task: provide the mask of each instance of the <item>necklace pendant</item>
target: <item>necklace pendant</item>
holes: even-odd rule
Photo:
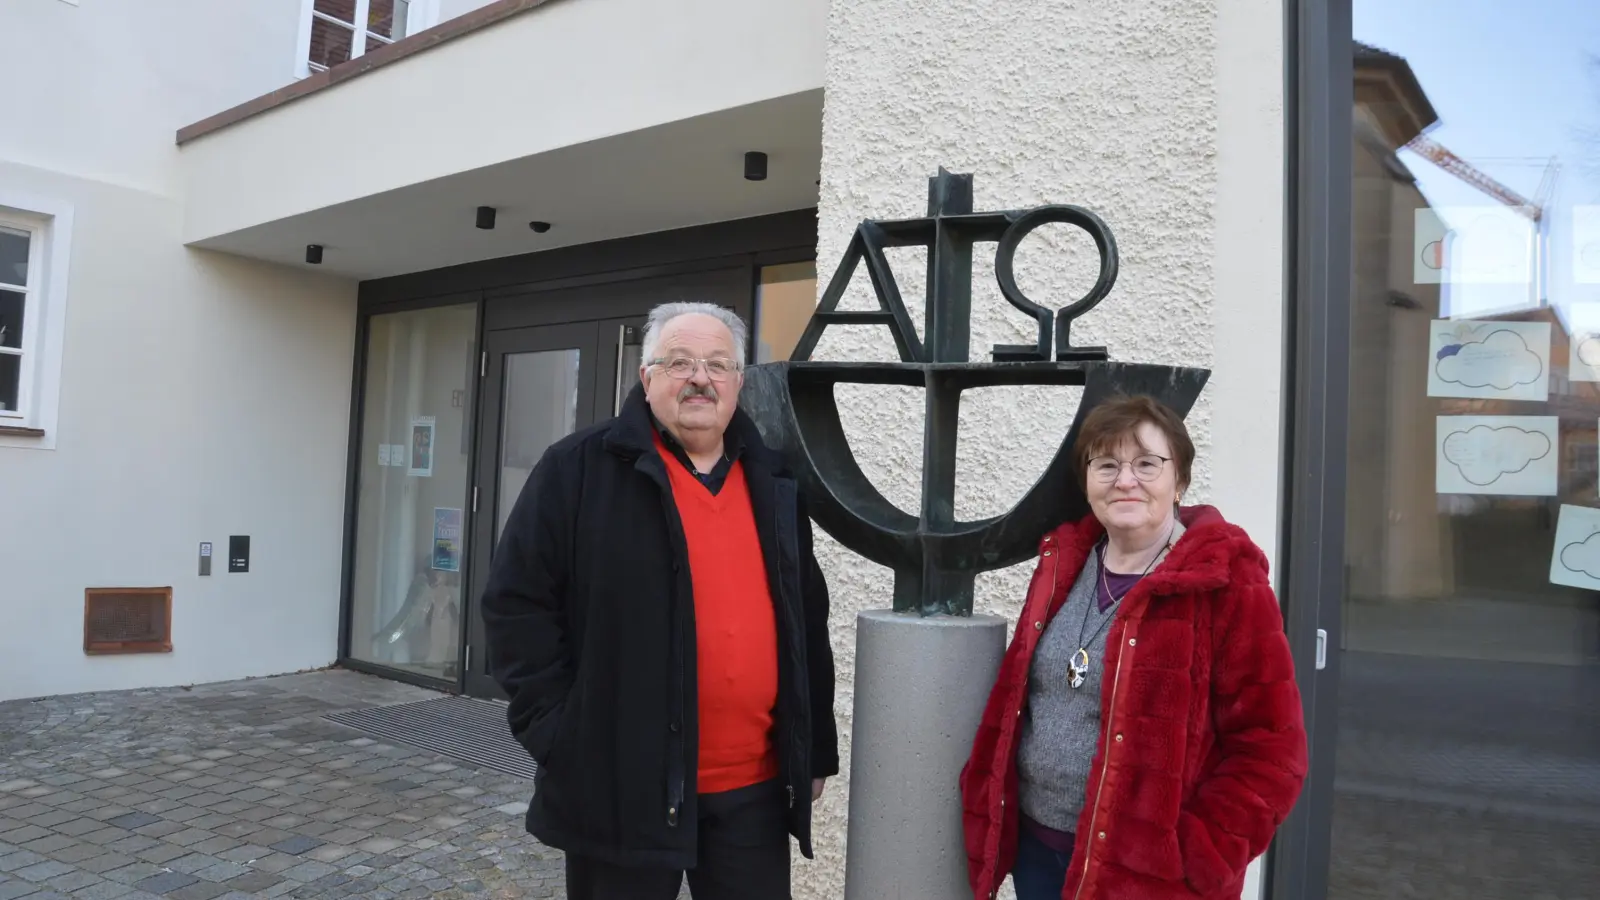
[[[1084,685],[1088,672],[1089,658],[1085,650],[1079,649],[1070,660],[1068,668],[1068,682],[1070,687],[1074,689],[1080,688]]]

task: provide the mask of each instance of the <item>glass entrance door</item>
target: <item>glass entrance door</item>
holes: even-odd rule
[[[490,332],[485,341],[482,410],[478,467],[479,479],[475,491],[473,591],[468,641],[467,692],[476,696],[503,696],[487,673],[482,620],[477,609],[497,541],[532,468],[551,444],[594,421],[598,382],[611,383],[611,377],[602,378],[598,324],[589,322]]]

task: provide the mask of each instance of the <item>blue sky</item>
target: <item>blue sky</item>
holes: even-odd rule
[[[1600,69],[1592,68],[1591,58],[1600,57],[1600,0],[1354,0],[1354,38],[1405,57],[1441,118],[1430,136],[1498,181],[1530,198],[1537,190],[1548,159],[1555,157],[1561,171],[1548,213],[1552,272],[1549,294],[1556,306],[1566,307],[1577,301],[1600,301],[1600,285],[1573,283],[1572,206],[1600,203]],[[1402,156],[1434,206],[1479,205],[1494,201],[1422,159],[1403,150]],[[1586,142],[1585,129],[1595,136]]]

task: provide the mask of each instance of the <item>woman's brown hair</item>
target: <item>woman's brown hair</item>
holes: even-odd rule
[[[1073,449],[1072,457],[1080,487],[1086,488],[1088,463],[1092,458],[1113,453],[1125,441],[1138,442],[1139,425],[1150,423],[1164,434],[1170,447],[1180,490],[1189,486],[1195,450],[1183,421],[1171,408],[1147,395],[1119,395],[1106,400],[1090,411],[1083,423]]]

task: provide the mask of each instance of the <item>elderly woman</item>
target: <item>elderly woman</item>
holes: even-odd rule
[[[1087,415],[1073,454],[1093,514],[1046,534],[1018,626],[993,687],[961,783],[970,880],[976,900],[990,900],[1009,872],[1019,900],[1155,900],[1167,898],[1239,898],[1247,864],[1264,851],[1299,794],[1308,763],[1301,705],[1281,618],[1261,549],[1211,507],[1181,507],[1195,452],[1180,416],[1150,398],[1108,400]]]

